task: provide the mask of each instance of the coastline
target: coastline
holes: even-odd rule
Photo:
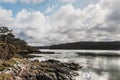
[[[41,62],[38,60],[31,61],[25,58],[16,58],[14,57],[12,58],[4,63],[5,64],[2,64],[0,68],[1,68],[0,71],[0,80],[73,80],[74,75],[75,76],[78,76],[79,75],[76,71],[82,68],[83,67],[75,63],[63,63],[59,61],[53,60],[41,61]]]

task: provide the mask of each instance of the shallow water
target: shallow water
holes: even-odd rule
[[[120,54],[120,51],[114,51],[98,50],[46,50],[42,49],[41,51],[50,52],[55,52],[55,54],[35,54],[33,55],[38,55],[43,57],[35,58],[33,59],[40,59],[38,60],[43,61],[49,59],[53,59],[58,60],[62,62],[74,62],[79,64],[84,67],[79,71],[78,71],[80,75],[74,78],[77,80],[120,80],[120,58],[118,57],[103,57],[105,56],[99,57],[83,56],[78,55],[80,54],[75,54],[79,52],[85,52],[83,53],[88,52],[101,53],[112,53],[112,54],[116,53]]]

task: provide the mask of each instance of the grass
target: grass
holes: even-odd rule
[[[18,58],[14,57],[12,58],[7,61],[4,62],[6,63],[3,63],[0,67],[0,72],[1,72],[0,75],[0,80],[11,80],[9,79],[13,77],[9,74],[7,74],[1,71],[3,71],[4,71],[4,70],[14,66],[15,63],[16,65],[16,62],[20,62],[26,64],[28,63],[28,61],[22,58]]]
[[[0,75],[0,80],[9,80],[11,76],[12,75],[3,73],[1,74]]]
[[[5,64],[12,67],[12,65],[13,67],[16,62],[27,63],[28,61],[22,58],[18,58],[14,57],[9,60],[5,62]]]
[[[28,61],[22,58],[18,58],[14,57],[10,59],[6,61],[4,61],[6,62],[1,65],[3,66],[0,66],[0,71],[2,71],[10,67],[13,67],[15,63],[16,64],[18,62],[20,62],[26,64],[28,63]]]
[[[8,68],[5,66],[1,66],[0,69],[0,71],[2,71]]]

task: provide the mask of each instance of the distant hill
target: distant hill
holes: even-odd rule
[[[77,49],[90,50],[119,50],[120,48],[120,41],[112,41],[110,42],[80,42],[68,43],[55,45],[49,46],[38,47],[36,48],[45,49]]]

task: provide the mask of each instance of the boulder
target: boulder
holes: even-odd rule
[[[30,60],[26,61],[18,59],[14,59],[17,60],[18,60],[20,61],[16,61],[16,62],[13,67],[10,67],[10,68],[3,71],[5,73],[3,74],[8,74],[12,76],[13,76],[13,80],[73,80],[73,76],[77,76],[79,75],[76,71],[82,68],[82,67],[75,63],[61,63],[60,61],[52,60],[42,61],[40,62],[39,60],[29,61]],[[12,80],[12,78],[10,79]],[[2,75],[2,72],[1,73]]]

